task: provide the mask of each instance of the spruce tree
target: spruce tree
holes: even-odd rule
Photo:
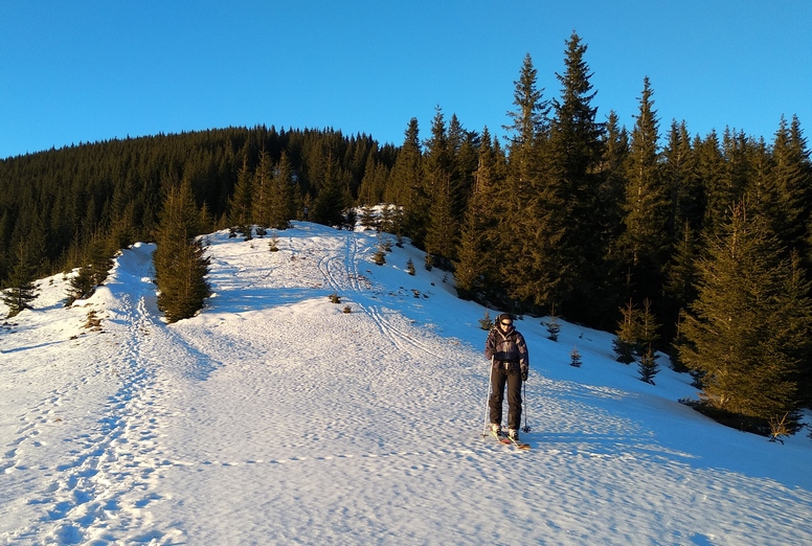
[[[673,240],[680,240],[686,221],[692,230],[700,230],[705,207],[705,199],[704,190],[700,180],[697,175],[696,158],[685,121],[679,123],[673,121],[669,131],[668,139],[662,152],[663,163],[662,168],[662,174],[669,192],[671,210],[668,216],[670,220],[669,231]]]
[[[605,310],[596,308],[594,298],[602,271],[602,261],[608,252],[602,246],[600,211],[597,201],[602,182],[600,167],[603,157],[603,124],[596,121],[597,108],[591,105],[595,96],[590,79],[592,75],[584,59],[587,47],[574,32],[566,44],[564,73],[556,75],[561,85],[561,97],[553,101],[554,114],[550,122],[549,141],[544,156],[544,170],[530,202],[531,210],[529,236],[522,238],[525,245],[522,251],[531,261],[523,282],[525,295],[532,297],[533,303],[543,306],[558,305],[562,314],[577,319],[592,319],[604,314]]]
[[[460,243],[454,265],[457,294],[464,299],[484,298],[487,292],[492,292],[498,282],[499,264],[501,259],[494,244],[498,237],[495,226],[499,225],[494,214],[495,188],[499,181],[499,154],[493,147],[490,134],[487,127],[483,130],[481,145],[478,152],[478,166],[475,176],[475,182],[462,225]]]
[[[624,232],[620,240],[621,247],[628,253],[627,260],[634,292],[632,296],[641,300],[659,295],[663,270],[668,256],[670,219],[669,192],[661,171],[658,148],[658,125],[652,99],[653,92],[646,76],[640,102],[639,112],[631,137],[625,203]]]
[[[253,220],[252,214],[254,193],[253,189],[254,183],[254,175],[251,171],[248,164],[248,158],[245,157],[237,176],[237,180],[234,188],[234,192],[229,202],[229,219],[230,225],[250,238],[250,231]]]
[[[621,317],[617,325],[616,336],[613,342],[613,347],[617,361],[625,364],[629,364],[635,360],[635,349],[637,345],[639,320],[639,310],[630,299],[628,304],[620,309]]]
[[[654,385],[654,378],[659,371],[659,366],[656,361],[659,356],[654,353],[651,345],[649,345],[639,357],[638,364],[638,370],[641,381]]]
[[[748,214],[744,202],[732,206],[729,219],[720,226],[719,236],[710,242],[707,257],[699,260],[698,298],[690,307],[682,328],[683,342],[679,348],[682,362],[701,376],[703,404],[729,413],[768,421],[797,411],[799,397],[797,381],[801,354],[809,345],[812,308],[808,299],[808,286],[793,263],[781,257],[783,250],[761,216]]]
[[[194,316],[203,306],[205,300],[211,293],[205,277],[208,272],[209,259],[205,254],[206,250],[202,242],[197,238],[199,227],[199,212],[196,208],[188,179],[184,179],[178,187],[173,187],[168,190],[156,235],[157,246],[153,259],[158,289],[158,306],[170,323]]]
[[[496,186],[491,205],[495,217],[493,248],[491,252],[499,262],[502,274],[497,282],[503,285],[508,297],[514,299],[534,301],[543,299],[543,294],[537,294],[539,287],[529,285],[528,281],[536,276],[536,264],[533,256],[525,252],[525,244],[533,244],[538,218],[533,206],[532,198],[542,186],[541,175],[541,155],[549,130],[549,104],[543,97],[543,90],[537,87],[537,74],[531,56],[527,53],[520,70],[519,79],[514,81],[514,110],[507,113],[512,123],[503,127],[508,133],[508,161],[503,183]]]
[[[14,317],[23,310],[32,308],[31,302],[35,300],[38,295],[35,283],[35,260],[27,245],[20,241],[15,247],[13,252],[14,260],[10,275],[7,283],[7,287],[2,293],[2,300],[8,308],[8,318]]]
[[[403,213],[402,227],[404,234],[412,238],[412,242],[419,248],[424,248],[425,232],[428,221],[429,200],[424,191],[422,184],[422,150],[419,137],[419,126],[416,118],[412,118],[404,134],[404,140],[392,170],[390,187],[385,194],[385,199],[402,207]]]
[[[346,181],[343,177],[336,159],[330,153],[326,159],[326,169],[324,173],[324,179],[314,202],[312,214],[313,221],[324,225],[341,227],[344,223],[343,212],[347,205],[347,188]]]
[[[709,236],[713,236],[725,222],[725,216],[731,205],[742,196],[736,195],[729,183],[725,161],[716,131],[712,131],[704,140],[697,138],[692,146],[695,152],[697,176],[702,186],[702,193],[705,197],[704,215],[702,221],[703,232]]]
[[[454,213],[455,193],[454,166],[447,129],[442,112],[438,107],[432,125],[431,138],[425,142],[425,155],[423,164],[425,194],[430,197],[429,222],[426,234],[426,250],[432,254],[434,264],[447,271],[451,269],[451,262],[456,259],[456,250],[458,235],[458,222],[456,222]]]

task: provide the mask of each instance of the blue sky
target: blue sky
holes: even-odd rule
[[[438,105],[448,119],[455,113],[466,129],[500,134],[512,106],[514,85],[526,53],[531,53],[545,99],[557,97],[560,89],[554,73],[562,71],[565,43],[574,29],[588,46],[585,60],[591,68],[600,121],[613,109],[631,129],[645,75],[651,80],[662,135],[673,119],[685,120],[692,135],[730,127],[771,141],[782,117],[798,116],[806,135],[812,122],[812,3],[807,0],[755,1],[570,0],[566,2],[505,0],[425,1],[181,1],[177,0],[111,1],[4,0],[0,10],[0,158],[85,142],[232,126],[274,125],[278,128],[332,127],[348,134],[365,133],[381,141],[400,145],[409,120],[416,116],[424,139]]]

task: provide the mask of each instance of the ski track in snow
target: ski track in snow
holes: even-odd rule
[[[400,288],[374,280],[383,271],[371,262],[376,237],[299,223],[279,238],[279,252],[269,253],[266,240],[230,241],[223,232],[210,236],[212,297],[200,316],[168,327],[158,316],[148,250],[143,245],[121,256],[109,282],[86,303],[61,311],[56,300],[37,314],[37,329],[23,323],[2,326],[0,359],[3,456],[0,460],[0,538],[11,544],[776,544],[797,544],[812,540],[812,492],[766,478],[708,465],[691,450],[662,442],[660,432],[621,409],[633,399],[623,389],[534,376],[526,394],[536,430],[525,437],[534,449],[523,453],[480,436],[488,375],[479,347],[437,333],[423,300],[442,297],[434,283],[413,290],[404,271]],[[102,316],[103,332],[88,332],[80,326],[91,308]],[[338,306],[328,301],[332,292],[343,300]],[[35,351],[38,360],[15,361]]]

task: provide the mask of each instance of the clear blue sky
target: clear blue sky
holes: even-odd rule
[[[806,136],[812,135],[812,5],[809,0],[669,0],[574,0],[354,1],[164,0],[122,1],[3,0],[0,10],[0,158],[85,142],[232,126],[274,125],[278,128],[333,127],[347,134],[366,133],[381,141],[400,145],[409,120],[416,116],[425,139],[437,105],[448,118],[455,113],[466,129],[480,131],[485,126],[498,135],[512,107],[513,89],[526,52],[532,56],[545,99],[559,96],[555,72],[562,72],[565,42],[574,29],[588,46],[586,60],[592,70],[599,121],[614,109],[628,128],[633,125],[644,76],[650,77],[662,135],[668,130],[672,119],[685,120],[692,135],[730,127],[771,141],[781,117],[798,116]]]

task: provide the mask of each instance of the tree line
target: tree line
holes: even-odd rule
[[[386,227],[427,252],[427,265],[454,272],[459,296],[517,313],[558,316],[596,328],[613,330],[641,356],[651,349],[669,351],[675,364],[693,372],[707,408],[758,419],[797,418],[800,406],[812,403],[810,274],[812,270],[812,167],[799,119],[781,119],[770,141],[731,129],[691,136],[685,121],[672,120],[664,133],[656,111],[653,84],[644,77],[633,127],[625,128],[614,111],[599,120],[584,41],[574,32],[565,43],[563,69],[554,75],[560,87],[555,97],[547,98],[529,54],[520,67],[502,143],[486,128],[474,132],[438,107],[424,138],[416,119],[409,120],[401,146],[381,145],[367,135],[346,136],[335,130],[277,130],[273,127],[235,128],[80,145],[0,161],[0,280],[6,288],[18,282],[22,272],[46,273],[86,265],[93,245],[104,244],[108,254],[137,240],[159,240],[172,230],[160,217],[172,199],[194,206],[194,228],[184,238],[227,227],[250,237],[251,227],[283,229],[296,218],[341,226],[350,207],[381,203],[396,205]]]

